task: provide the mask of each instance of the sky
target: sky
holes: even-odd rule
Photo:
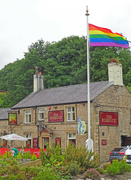
[[[78,35],[79,37],[87,35],[87,17],[85,16],[86,12],[86,6],[88,6],[89,11],[88,22],[95,25],[102,27],[111,29],[113,33],[114,32],[121,33],[127,40],[131,41],[131,15],[130,11],[131,7],[131,0],[119,1],[121,0],[65,0],[0,0],[0,69],[4,68],[4,66],[17,60],[24,58],[24,53],[28,52],[28,48],[31,44],[36,42],[41,39],[45,41],[51,42],[55,41],[57,42],[61,40],[66,37]],[[131,46],[131,42],[129,45]]]

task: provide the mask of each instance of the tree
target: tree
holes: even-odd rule
[[[28,48],[28,52],[24,54],[24,58],[20,60],[18,59],[13,63],[7,64],[0,72],[0,89],[8,92],[3,102],[2,97],[1,98],[1,107],[10,107],[14,105],[31,93],[33,90],[33,76],[35,72],[35,68],[37,65],[44,76],[44,88],[48,88],[75,84],[86,83],[87,81],[87,54],[86,37],[70,36],[71,37],[63,38],[61,41],[49,43],[50,42],[44,42],[42,39],[32,44]],[[116,47],[90,47],[90,78],[91,82],[102,81],[108,80],[108,70],[107,65],[110,61],[111,58],[118,59],[123,66],[123,75],[124,83],[130,91],[131,83],[131,54],[130,49],[124,49]]]

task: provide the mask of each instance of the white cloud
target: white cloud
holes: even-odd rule
[[[67,37],[73,35],[86,36],[86,18],[85,14],[86,12],[86,6],[88,5],[90,15],[89,18],[89,22],[93,24],[111,29],[113,32],[117,32],[121,33],[125,36],[131,41],[130,27],[131,29],[130,18],[131,0],[126,0],[126,4],[122,4],[119,0],[112,1],[114,0],[107,1],[103,0],[96,1],[88,0],[39,0],[0,0],[0,20],[1,24],[0,33],[0,61],[1,59],[0,70],[5,65],[18,59],[22,59],[24,56],[24,52],[27,52],[28,47],[33,43],[42,38],[45,41],[49,41],[49,42],[61,40],[62,38]]]

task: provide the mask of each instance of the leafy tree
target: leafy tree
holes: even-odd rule
[[[5,103],[6,96],[6,93],[0,93],[0,108],[4,108],[8,105]]]
[[[70,36],[72,37],[65,38],[60,41],[53,44],[51,46],[48,52],[48,56],[46,56],[46,61],[45,78],[45,87],[50,87],[68,85],[77,83],[81,83],[82,81],[83,80],[79,78],[79,82],[78,79],[78,75],[79,77],[78,71],[79,73],[78,69],[84,68],[82,67],[86,65],[86,53],[82,53],[85,52],[86,52],[86,41],[84,37],[80,38],[77,36]]]
[[[131,87],[128,87],[127,85],[128,90],[131,92]]]
[[[90,72],[91,82],[95,82],[100,81],[108,80],[108,68],[107,64],[109,63],[111,58],[112,58],[116,59],[115,58],[117,55],[116,48],[114,47],[91,47],[90,50]]]
[[[70,36],[71,37],[63,38],[61,41],[49,43],[50,42],[44,42],[42,39],[32,44],[28,48],[28,52],[26,52],[21,60],[17,59],[14,63],[7,64],[0,72],[0,90],[8,91],[3,103],[2,96],[0,99],[1,107],[10,107],[14,105],[28,95],[33,91],[33,76],[35,72],[35,68],[37,65],[44,76],[44,88],[49,88],[53,87],[64,86],[74,84],[87,83],[87,54],[86,37]],[[124,83],[130,91],[131,83],[131,54],[130,49],[124,49],[116,47],[90,47],[90,78],[91,82],[102,81],[108,80],[108,70],[107,65],[110,61],[111,58],[118,59],[123,66],[123,75]]]

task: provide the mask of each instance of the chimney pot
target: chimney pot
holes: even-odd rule
[[[35,70],[35,72],[33,80],[34,78],[33,88],[34,93],[35,92],[40,90],[44,88],[43,85],[43,78],[42,73],[38,71],[38,67],[35,67],[36,72]]]
[[[39,67],[35,67],[36,72],[34,73],[37,74],[39,73],[38,68]]]
[[[108,64],[108,72],[109,82],[112,82],[113,80],[114,84],[115,85],[123,85],[123,79],[122,68],[122,64],[119,64],[119,62],[112,62]]]

